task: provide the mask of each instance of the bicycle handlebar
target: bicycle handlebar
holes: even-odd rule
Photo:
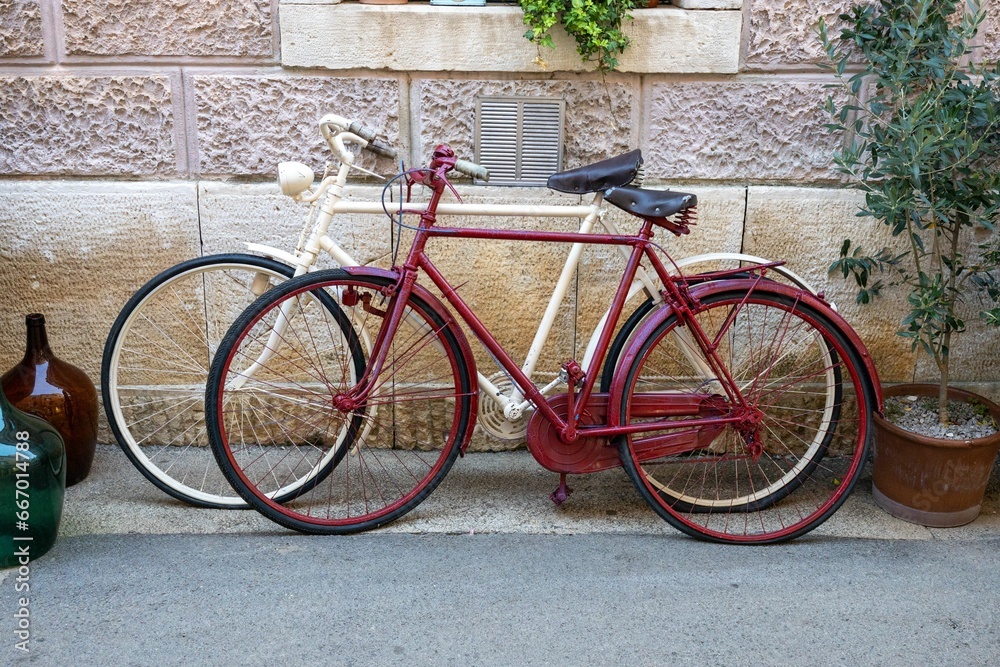
[[[386,144],[379,141],[375,131],[365,126],[359,122],[355,121],[350,124],[347,131],[357,135],[368,142],[364,148],[378,155],[391,159],[396,159],[397,155],[396,151]]]
[[[320,128],[325,140],[334,152],[340,153],[334,142],[334,137],[331,132],[330,126],[334,127],[341,133],[351,134],[362,141],[362,148],[371,151],[377,155],[391,159],[395,159],[398,155],[394,149],[378,140],[376,132],[357,121],[350,121],[342,117],[332,114],[327,114],[320,121]]]
[[[396,160],[397,153],[393,148],[378,140],[376,131],[357,121],[352,121],[333,114],[328,114],[320,120],[321,131],[327,142],[334,151],[339,153],[334,137],[329,126],[335,127],[341,133],[350,134],[364,142],[363,148],[383,157]],[[490,177],[488,170],[484,167],[469,161],[461,160],[456,160],[454,170],[474,179],[488,182]]]
[[[490,177],[488,170],[483,166],[467,161],[458,159],[455,163],[454,169],[465,175],[475,179],[488,182]]]

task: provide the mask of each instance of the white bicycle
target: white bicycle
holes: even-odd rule
[[[383,202],[347,201],[342,197],[352,169],[372,174],[356,165],[351,145],[393,159],[396,152],[378,141],[375,132],[354,121],[330,114],[320,119],[320,131],[341,163],[335,171],[328,170],[314,190],[314,173],[305,165],[294,163],[279,164],[279,183],[282,193],[309,205],[299,242],[293,252],[248,242],[248,253],[210,255],[185,261],[155,276],[130,298],[113,324],[103,353],[102,394],[109,425],[127,457],[150,482],[173,497],[196,506],[212,508],[242,508],[247,506],[218,469],[205,432],[203,397],[209,369],[218,344],[232,322],[255,299],[279,283],[314,270],[324,252],[342,267],[359,265],[327,232],[336,214],[385,214]],[[503,371],[486,377],[479,373],[479,424],[494,437],[507,440],[523,440],[532,406]],[[606,215],[599,197],[588,205],[497,205],[456,203],[440,204],[436,214],[486,217],[501,216],[580,219],[579,233],[589,234],[598,227],[613,235],[620,232]],[[662,299],[656,280],[640,269],[628,297],[640,301],[631,315],[625,319],[609,349],[602,373],[602,392],[633,332]],[[521,369],[532,378],[561,305],[575,277],[584,244],[573,243]],[[677,268],[770,265],[769,275],[814,292],[806,282],[785,267],[754,256],[734,253],[711,253],[677,261]],[[318,294],[319,306],[328,310],[345,339],[358,338],[336,298]],[[319,481],[307,475],[275,493],[275,500],[295,497]],[[592,334],[580,366],[587,373],[605,322],[603,317]],[[350,372],[361,374],[370,342],[362,336]],[[485,181],[489,174],[472,163],[459,161],[455,170]],[[538,389],[546,396],[565,386],[565,377],[556,373],[554,379]],[[422,207],[402,204],[397,212],[418,212]]]

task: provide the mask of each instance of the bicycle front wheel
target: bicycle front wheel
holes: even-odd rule
[[[762,286],[751,293],[735,291],[706,296],[694,317],[710,340],[718,341],[717,353],[748,405],[744,420],[685,429],[682,416],[665,421],[663,431],[642,432],[619,441],[624,466],[640,493],[663,518],[687,534],[711,541],[765,543],[784,541],[802,535],[827,520],[848,496],[862,468],[870,438],[870,415],[874,401],[863,363],[846,336],[822,313]],[[624,423],[634,424],[654,419],[644,407],[670,393],[703,407],[701,417],[737,415],[737,408],[727,401],[721,382],[686,329],[671,315],[642,343],[627,372],[621,417]]]
[[[268,258],[243,254],[211,255],[186,261],[160,273],[138,290],[123,308],[110,331],[103,353],[101,383],[105,411],[114,437],[135,467],[153,484],[170,495],[192,505],[211,508],[246,508],[245,502],[235,493],[217,467],[205,434],[203,400],[208,370],[221,337],[241,311],[267,290],[293,276],[293,268]]]
[[[206,396],[208,436],[221,469],[242,497],[272,521],[301,532],[335,534],[367,530],[397,519],[417,506],[444,478],[469,434],[476,389],[456,334],[436,310],[415,295],[411,297],[368,399],[350,410],[336,407],[366,370],[355,364],[358,336],[365,335],[376,341],[392,306],[391,279],[375,276],[354,276],[342,271],[324,271],[289,281],[258,300],[236,322],[222,341],[210,375]],[[314,306],[317,294],[329,294],[341,304],[344,321],[331,321],[331,311]],[[299,490],[285,503],[278,498],[296,484]],[[344,337],[344,324],[352,334]]]

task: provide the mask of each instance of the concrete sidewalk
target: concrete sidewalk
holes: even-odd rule
[[[434,534],[488,533],[497,534],[679,534],[644,503],[622,470],[570,477],[571,498],[558,509],[548,498],[558,483],[558,476],[540,467],[526,450],[503,453],[472,453],[458,460],[440,487],[413,512],[376,532],[385,533]],[[167,496],[144,479],[116,446],[99,445],[92,472],[87,480],[67,490],[60,537],[111,534],[283,534],[290,532],[251,510],[209,510],[191,507]],[[969,525],[950,529],[930,529],[894,519],[875,505],[871,496],[870,465],[845,505],[812,535],[893,540],[966,540],[1000,536],[1000,474],[993,475],[980,518]]]

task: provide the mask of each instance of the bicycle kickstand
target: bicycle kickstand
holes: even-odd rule
[[[568,497],[572,494],[573,490],[567,486],[567,473],[560,473],[560,483],[556,490],[549,496],[551,501],[558,507],[559,506],[568,499]]]

